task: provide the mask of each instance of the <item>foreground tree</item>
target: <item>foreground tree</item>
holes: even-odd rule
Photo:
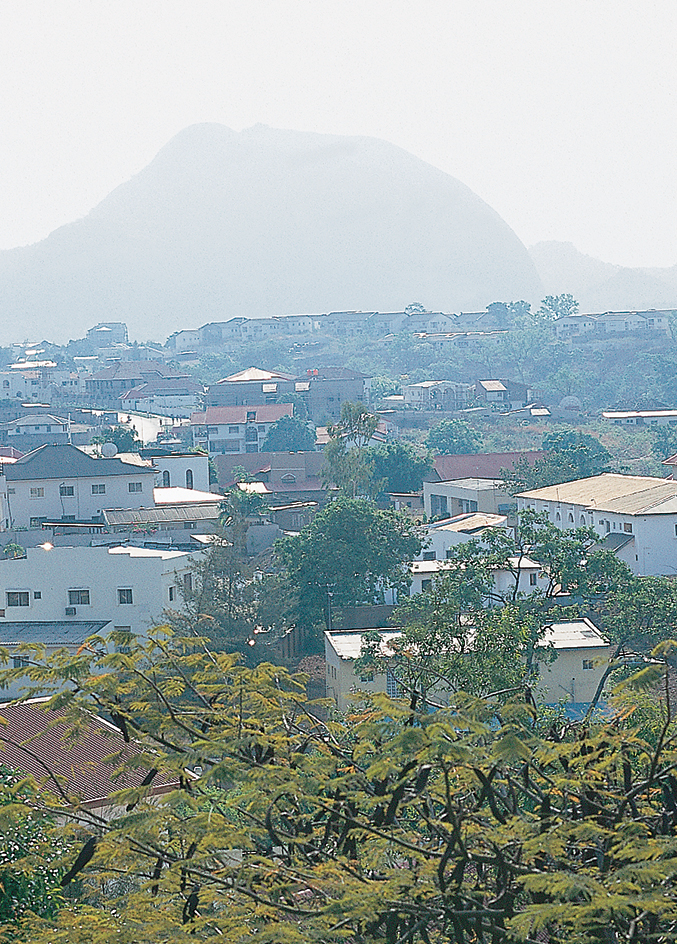
[[[104,712],[143,749],[136,762],[149,771],[142,788],[117,793],[118,816],[102,820],[63,794],[37,793],[24,802],[31,813],[49,811],[55,819],[54,836],[74,830],[82,847],[61,856],[64,879],[75,890],[56,916],[27,913],[4,923],[4,940],[26,944],[88,944],[208,941],[290,944],[431,944],[495,944],[502,941],[566,944],[671,942],[677,937],[675,728],[669,702],[668,668],[675,652],[672,643],[655,649],[651,663],[624,686],[629,696],[606,722],[540,721],[523,697],[499,704],[459,693],[449,709],[420,712],[411,701],[376,697],[347,723],[320,720],[304,699],[302,680],[266,664],[246,670],[229,657],[202,650],[199,638],[173,641],[160,632],[145,642],[131,642],[128,653],[108,653],[106,640],[93,638],[77,657],[62,653],[31,672],[45,689],[69,690],[54,699],[68,709],[75,737],[84,711]],[[658,725],[638,727],[630,710],[645,691],[653,694]],[[149,795],[158,773],[176,785],[160,799]]]
[[[367,458],[372,467],[374,480],[382,485],[385,490],[393,492],[410,492],[419,491],[425,478],[432,471],[432,461],[428,453],[421,455],[410,444],[394,441],[379,446],[368,448],[367,453]]]
[[[341,414],[339,422],[329,427],[330,439],[324,450],[324,465],[323,474],[325,485],[333,485],[339,488],[343,494],[351,498],[362,497],[372,497],[379,487],[375,481],[373,463],[368,451],[368,446],[378,426],[378,416],[372,413],[361,403],[343,402],[341,410]]]
[[[315,435],[305,423],[293,416],[284,416],[271,425],[263,445],[263,451],[269,452],[286,451],[294,452],[315,450]]]

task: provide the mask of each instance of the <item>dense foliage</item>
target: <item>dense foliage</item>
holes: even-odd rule
[[[76,656],[60,655],[32,672],[45,688],[69,689],[56,700],[71,711],[74,731],[81,722],[80,706],[112,715],[143,749],[137,762],[150,771],[144,787],[117,793],[118,816],[101,819],[71,801],[44,793],[26,799],[26,808],[52,811],[64,823],[76,823],[82,853],[62,854],[60,864],[74,877],[77,891],[55,916],[27,913],[4,924],[4,940],[23,944],[143,944],[207,940],[288,944],[403,944],[494,944],[501,941],[577,944],[674,941],[677,931],[675,830],[677,826],[676,729],[671,715],[668,671],[674,655],[671,643],[654,650],[651,664],[626,683],[610,717],[573,724],[557,718],[542,719],[523,695],[501,702],[459,693],[450,708],[418,711],[412,699],[392,700],[380,695],[347,720],[322,721],[315,706],[305,702],[302,681],[273,666],[239,667],[231,656],[206,651],[197,638],[173,641],[160,632],[144,643],[132,642],[127,653],[108,653],[105,640],[94,639]],[[633,702],[652,691],[656,724],[639,726],[633,716]],[[155,771],[174,780],[174,787],[159,800],[150,795]]]
[[[284,416],[271,425],[263,445],[263,451],[271,452],[284,451],[294,452],[305,451],[312,451],[315,446],[315,436],[305,423],[293,416]]]
[[[442,455],[469,454],[479,451],[483,437],[465,421],[461,419],[444,419],[429,431],[425,440],[426,444],[435,454]]]

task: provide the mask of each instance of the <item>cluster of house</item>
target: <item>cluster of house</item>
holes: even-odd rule
[[[195,329],[179,331],[169,338],[168,345],[179,355],[191,352],[199,353],[216,347],[227,348],[249,341],[262,341],[274,339],[297,340],[306,338],[381,338],[396,334],[408,334],[430,343],[439,351],[448,346],[467,347],[476,342],[499,337],[511,329],[511,323],[501,306],[490,306],[486,311],[449,313],[420,310],[420,306],[412,306],[406,310],[394,312],[358,311],[343,311],[309,314],[293,314],[261,318],[236,317],[223,322],[212,322]],[[646,311],[609,312],[559,317],[554,324],[556,336],[563,340],[590,340],[651,332],[670,334],[671,310],[648,310]]]

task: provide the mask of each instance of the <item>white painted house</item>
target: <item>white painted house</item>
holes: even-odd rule
[[[423,482],[425,514],[430,518],[448,518],[480,511],[497,515],[506,512],[511,504],[511,500],[500,479],[465,478],[441,482]]]
[[[610,547],[637,575],[677,575],[677,481],[652,477],[632,476],[608,473],[554,486],[526,491],[517,496],[519,510],[530,508],[546,514],[551,522],[561,529],[570,529],[581,526],[594,527],[605,547]]]
[[[538,659],[539,681],[533,692],[536,701],[545,704],[568,704],[584,707],[593,699],[614,650],[589,619],[555,623],[546,628],[541,649],[542,658]],[[359,675],[355,670],[355,663],[361,654],[363,631],[326,631],[325,636],[326,688],[328,697],[332,698],[340,710],[345,711],[359,698],[359,693],[386,693],[393,697],[398,697],[397,680],[390,674]],[[390,644],[402,634],[397,629],[377,629],[381,639],[380,653],[386,657],[393,654]],[[443,702],[449,695],[441,691],[436,697]]]
[[[525,557],[510,557],[508,567],[494,566],[492,572],[494,585],[492,598],[487,601],[488,604],[504,599],[512,593],[519,572],[517,589],[520,594],[531,595],[546,579],[540,564]],[[410,596],[432,588],[434,579],[443,576],[450,567],[450,562],[443,560],[424,560],[411,562],[409,566],[412,582],[410,588]]]
[[[19,559],[0,559],[0,618],[15,622],[106,621],[109,629],[127,630],[142,635],[162,621],[165,610],[182,610],[183,591],[192,589],[193,566],[203,552],[199,550],[193,553],[123,546],[115,547],[55,547],[45,544],[27,550],[27,556]]]
[[[497,528],[507,532],[509,528],[507,515],[499,515],[482,512],[471,512],[428,524],[422,527],[423,547],[419,556],[420,560],[443,560],[447,559],[452,549],[463,543],[473,540],[482,541],[482,537],[485,531],[490,528]]]
[[[101,522],[103,509],[152,507],[156,470],[151,466],[125,462],[119,457],[110,458],[94,457],[69,444],[41,446],[11,464],[4,465],[0,481],[0,496],[2,500],[2,515],[0,522],[1,529],[41,529],[44,521],[75,522]]]

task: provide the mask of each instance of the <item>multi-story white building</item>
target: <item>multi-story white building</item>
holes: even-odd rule
[[[595,528],[606,546],[613,550],[638,575],[677,575],[677,481],[651,477],[633,476],[608,473],[558,485],[526,491],[517,496],[519,510],[530,508],[546,514],[551,522],[561,529],[571,529],[583,526]]]
[[[474,395],[474,390],[472,384],[443,380],[438,380],[406,385],[403,388],[404,404],[405,408],[419,410],[437,410],[450,411],[461,410],[468,406]]]
[[[128,463],[119,458],[92,457],[71,444],[41,446],[13,463],[4,465],[0,481],[0,498],[2,502],[2,515],[0,524],[3,529],[41,529],[43,521],[76,522],[101,522],[103,509],[152,507],[156,471],[152,466]]]
[[[0,618],[18,622],[50,622],[71,619],[79,621],[107,621],[109,630],[120,629],[143,635],[154,625],[161,624],[166,610],[182,610],[185,590],[192,590],[193,566],[203,551],[191,553],[172,550],[158,550],[135,547],[56,547],[46,544],[28,549],[23,559],[0,559]]]
[[[293,404],[288,403],[255,406],[209,407],[204,412],[194,413],[191,417],[191,424],[194,446],[204,449],[211,454],[242,453],[255,453],[263,451],[263,445],[271,425],[279,420],[283,416],[293,416]]]
[[[496,515],[506,511],[511,501],[503,486],[503,481],[499,479],[465,478],[440,482],[424,482],[424,507],[427,518],[448,518],[463,514],[482,512]]]

